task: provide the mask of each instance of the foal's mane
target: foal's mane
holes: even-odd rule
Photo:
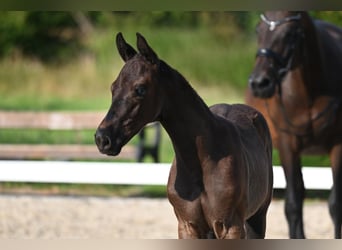
[[[185,97],[194,101],[195,102],[199,103],[204,107],[209,110],[208,106],[206,104],[203,99],[202,99],[194,88],[193,88],[185,77],[175,69],[168,65],[165,61],[161,60],[160,61],[159,68],[159,72],[162,78],[162,82],[166,81],[169,86],[175,90],[181,95],[185,96]]]

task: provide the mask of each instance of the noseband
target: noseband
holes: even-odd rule
[[[264,57],[273,59],[280,68],[276,73],[275,71],[275,76],[277,76],[277,81],[280,85],[281,80],[292,67],[295,47],[296,48],[300,41],[299,37],[303,37],[303,34],[300,28],[298,28],[295,34],[295,36],[289,47],[287,55],[284,57],[278,53],[269,48],[264,48],[258,49],[256,56],[259,57]],[[266,18],[262,13],[261,15],[262,21],[268,25],[270,31],[274,31],[277,27],[283,24],[293,21],[299,21],[301,18],[300,13],[295,16],[290,16],[280,20],[275,21],[271,21]]]

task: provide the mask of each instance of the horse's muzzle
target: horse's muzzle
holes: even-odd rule
[[[249,79],[249,86],[251,89],[254,96],[262,98],[269,98],[273,96],[275,92],[275,85],[269,78],[265,77],[255,77],[251,76]]]

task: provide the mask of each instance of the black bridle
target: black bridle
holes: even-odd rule
[[[280,69],[273,73],[276,77],[276,83],[280,84],[285,75],[290,71],[293,65],[294,52],[296,48],[300,45],[302,36],[304,38],[303,32],[299,26],[296,31],[292,41],[288,46],[289,46],[287,54],[283,56],[270,48],[262,48],[257,50],[256,57],[264,57],[272,59],[279,67]],[[300,21],[301,17],[301,14],[296,14],[298,15],[286,17],[280,20],[274,21],[267,19],[268,18],[261,13],[261,20],[269,26],[269,31],[274,31],[277,27],[283,24],[294,21]]]

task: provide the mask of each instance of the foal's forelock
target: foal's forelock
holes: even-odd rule
[[[131,77],[135,76],[139,76],[144,74],[144,73],[148,71],[149,67],[151,67],[151,66],[141,55],[137,54],[135,57],[128,61],[126,63],[122,70],[122,74],[126,75],[130,75]]]

